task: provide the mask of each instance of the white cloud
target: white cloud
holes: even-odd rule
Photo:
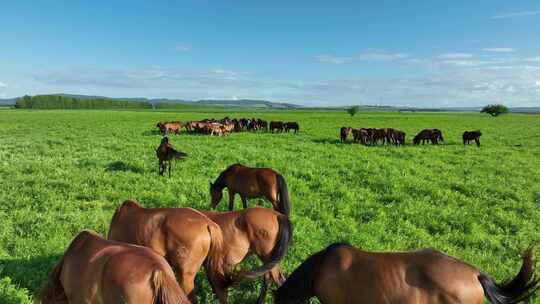
[[[528,16],[539,15],[540,14],[540,10],[534,10],[532,11],[525,11],[508,13],[496,15],[492,16],[491,19],[505,19],[519,17],[524,17]]]
[[[4,84],[6,83],[0,81],[0,88],[6,88],[7,86],[7,84]]]
[[[359,55],[358,58],[359,60],[372,61],[392,61],[409,58],[409,54],[399,53],[389,53],[378,51],[373,51],[371,52],[367,52]]]
[[[473,55],[465,53],[446,53],[448,54],[443,54],[438,56],[439,59],[462,59],[469,58],[473,57]]]
[[[403,60],[409,58],[409,54],[399,53],[389,53],[381,51],[368,51],[355,56],[336,56],[328,54],[318,55],[313,58],[322,63],[339,64],[350,63],[356,61],[370,61],[374,62]]]
[[[481,50],[488,52],[505,53],[510,53],[515,52],[515,49],[511,48],[484,48]]]
[[[190,45],[184,44],[178,44],[175,46],[175,50],[179,52],[186,52],[191,51],[192,47]]]

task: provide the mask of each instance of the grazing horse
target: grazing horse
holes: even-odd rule
[[[271,121],[269,125],[269,130],[273,133],[275,130],[279,132],[283,132],[284,128],[284,123],[280,121]]]
[[[181,129],[183,126],[181,122],[177,121],[173,122],[160,122],[155,126],[159,128],[159,129],[162,134],[165,134],[169,132],[174,132],[175,134],[179,134]]]
[[[434,144],[438,144],[439,140],[444,141],[442,134],[442,132],[438,129],[425,129],[421,131],[413,138],[413,142],[415,145],[419,145],[421,140],[423,145],[426,141],[431,141],[433,145]]]
[[[243,273],[243,277],[254,278],[264,275],[264,283],[260,292],[258,303],[264,303],[266,292],[271,283],[274,282],[278,287],[282,285],[285,280],[278,263],[283,259],[287,252],[289,245],[292,240],[292,226],[287,216],[267,208],[256,207],[228,212],[221,212],[201,211],[221,227],[223,234],[226,269],[230,270],[240,263],[249,255],[253,252],[264,264],[258,268],[248,272]]]
[[[94,232],[88,231],[82,231],[74,239],[58,263],[49,275],[48,280],[41,293],[40,304],[85,304],[89,303],[110,304],[124,303],[135,304],[190,304],[185,294],[178,284],[173,271],[165,259],[149,248],[105,240]]]
[[[253,168],[244,166],[240,164],[234,164],[222,171],[214,183],[210,182],[211,205],[214,209],[221,200],[223,193],[223,189],[227,188],[229,192],[229,209],[231,212],[234,208],[234,198],[237,193],[240,195],[244,208],[247,208],[247,198],[266,197],[272,204],[274,209],[284,214],[289,215],[290,209],[288,190],[287,185],[283,176],[272,169],[268,168]]]
[[[259,120],[258,118],[257,123],[260,129],[265,130],[263,131],[268,131],[268,122],[260,119]]]
[[[343,142],[341,143],[346,142],[348,135],[352,132],[352,128],[350,127],[341,127],[340,130],[340,141]]]
[[[285,132],[289,132],[290,130],[294,130],[294,133],[297,134],[299,130],[299,124],[296,122],[285,122],[284,125]]]
[[[404,304],[483,304],[484,296],[493,304],[507,304],[525,301],[535,293],[538,287],[538,280],[533,278],[534,270],[531,250],[524,253],[521,270],[514,279],[503,284],[496,283],[492,278],[475,267],[438,251],[430,249],[410,252],[386,253],[363,251],[346,244],[334,244],[306,259],[289,277],[286,281],[275,293],[275,304],[294,303],[302,303],[315,295],[322,303],[345,304],[399,303]]]
[[[406,144],[405,143],[405,141],[406,133],[402,131],[398,130],[394,130],[393,133],[393,140],[394,144],[398,146]]]
[[[478,130],[474,130],[476,131],[465,131],[462,136],[464,145],[470,144],[470,140],[474,140],[477,146],[480,147],[480,136],[483,134]]]
[[[136,201],[127,200],[117,209],[111,221],[108,235],[108,239],[149,247],[165,258],[178,273],[180,286],[188,295],[190,300],[195,304],[196,298],[194,287],[195,275],[204,263],[207,276],[213,289],[221,303],[226,303],[226,294],[223,287],[230,285],[230,279],[225,273],[224,265],[223,238],[221,228],[201,212],[191,208],[143,208]]]
[[[168,172],[170,178],[171,176],[172,160],[179,159],[181,160],[188,156],[183,152],[175,150],[169,142],[168,137],[163,137],[160,144],[156,150],[156,155],[158,159],[159,170],[159,174],[162,175],[168,166]]]

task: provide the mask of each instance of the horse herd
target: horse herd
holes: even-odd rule
[[[157,123],[156,126],[163,135],[169,133],[180,134],[183,127],[187,132],[223,136],[227,135],[233,132],[251,131],[253,132],[257,131],[276,132],[288,132],[293,129],[296,134],[299,130],[299,124],[296,122],[270,121],[270,122],[260,119],[252,118],[241,118],[239,119],[226,117],[220,120],[212,119],[205,119],[197,121],[190,121],[186,122],[176,121],[162,121]]]
[[[210,185],[211,208],[216,208],[226,187],[229,194],[229,212],[220,212],[187,208],[145,208],[133,200],[124,201],[116,210],[112,217],[106,240],[92,231],[82,231],[76,236],[50,274],[40,298],[43,304],[62,303],[79,304],[94,303],[187,304],[196,302],[195,277],[200,268],[204,268],[207,279],[220,304],[227,303],[227,290],[238,282],[262,277],[263,281],[256,303],[264,303],[268,288],[274,283],[278,288],[273,292],[274,303],[304,303],[314,296],[324,303],[346,304],[355,303],[390,303],[419,304],[483,303],[485,297],[493,304],[506,304],[526,301],[535,294],[539,285],[535,275],[532,249],[523,253],[521,269],[515,277],[505,283],[497,283],[487,274],[475,267],[438,251],[430,249],[406,252],[367,252],[344,243],[335,243],[310,256],[287,277],[282,272],[279,264],[285,258],[293,237],[293,228],[290,220],[291,206],[287,184],[283,176],[271,168],[250,168],[237,163],[223,170]],[[237,270],[237,266],[251,254],[256,255],[263,265],[254,268]],[[264,197],[273,204],[273,209],[258,207],[248,207],[248,198]],[[241,198],[244,209],[234,211],[234,200],[237,193]]]
[[[341,127],[340,132],[340,141],[343,143],[347,141],[347,138],[352,132],[353,142],[365,145],[377,145],[379,142],[384,145],[384,144],[400,146],[405,144],[406,133],[400,130],[389,128],[363,128]],[[417,134],[413,139],[413,145],[425,144],[425,142],[430,142],[433,144],[438,144],[444,140],[441,129],[424,129]],[[479,130],[473,131],[465,131],[462,136],[464,146],[470,144],[470,140],[474,140],[477,146],[480,147],[480,137],[482,134]]]
[[[221,172],[209,186],[210,210],[187,208],[145,208],[135,200],[126,200],[114,211],[106,239],[92,231],[84,230],[76,236],[51,272],[40,296],[41,304],[133,303],[148,304],[182,304],[197,303],[195,277],[202,267],[213,292],[221,304],[227,303],[228,288],[239,286],[237,282],[262,278],[257,304],[264,303],[269,288],[273,285],[277,287],[273,292],[274,303],[305,303],[314,296],[322,303],[348,304],[355,303],[453,304],[462,303],[482,304],[485,297],[493,304],[506,304],[526,301],[536,293],[540,283],[535,277],[533,256],[531,248],[523,253],[521,269],[515,277],[502,283],[497,283],[487,274],[475,267],[438,251],[430,249],[406,252],[368,252],[344,243],[335,243],[311,255],[286,278],[279,265],[286,256],[293,239],[289,190],[284,176],[270,168],[253,168],[238,164],[233,164]],[[379,142],[398,145],[405,144],[405,133],[395,129],[355,129],[343,127],[339,133],[343,142],[351,132],[355,142],[374,145]],[[167,137],[163,137],[156,151],[161,176],[168,168],[170,173],[172,160],[185,158],[188,154],[175,150]],[[416,144],[426,141],[436,144],[444,139],[439,129],[425,129],[412,140]],[[262,124],[257,120],[226,120],[220,125],[244,126],[240,130],[257,131]],[[238,269],[238,265],[250,255],[255,255],[262,264],[251,269]],[[264,197],[274,208],[248,207],[248,199]],[[225,188],[229,196],[228,212],[213,211],[222,200]],[[463,133],[464,145],[474,139],[479,146],[480,131]],[[272,125],[281,130],[296,128],[286,123],[271,122],[266,130],[272,130]],[[188,122],[190,132],[204,128],[199,122]],[[237,193],[241,198],[243,209],[234,211],[234,203]],[[206,124],[218,124],[207,120]],[[167,128],[169,123],[160,123]]]

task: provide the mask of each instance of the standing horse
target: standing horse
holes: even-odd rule
[[[347,244],[334,244],[308,258],[293,272],[282,286],[275,293],[275,304],[294,303],[302,303],[315,295],[322,303],[345,304],[399,303],[404,304],[482,304],[485,296],[492,304],[507,304],[525,301],[535,293],[538,287],[538,281],[532,277],[534,273],[532,255],[532,251],[528,250],[524,255],[521,269],[515,278],[503,284],[496,283],[492,278],[475,267],[438,251],[430,249],[410,252],[386,253],[362,251]]]
[[[462,136],[464,145],[470,144],[470,140],[474,140],[477,146],[480,147],[480,136],[483,134],[478,130],[474,131],[465,131]]]
[[[352,132],[352,128],[350,127],[341,127],[340,130],[340,141],[343,142],[341,143],[346,142],[348,135]]]
[[[274,133],[275,130],[279,132],[283,132],[284,128],[284,123],[280,121],[271,121],[269,124],[269,131],[273,133]]]
[[[290,130],[294,130],[294,133],[297,134],[299,130],[299,124],[296,122],[285,122],[284,125],[285,132],[287,132],[287,134]]]
[[[258,268],[242,274],[248,278],[254,278],[264,275],[264,282],[260,292],[258,303],[264,303],[267,289],[273,281],[278,287],[282,285],[285,280],[278,263],[283,259],[287,252],[289,245],[292,240],[292,226],[287,216],[273,210],[266,208],[255,207],[229,212],[222,212],[200,211],[221,227],[223,234],[226,269],[230,270],[234,269],[236,265],[242,262],[249,254],[254,253],[264,264]]]
[[[272,204],[274,209],[284,214],[289,215],[290,209],[290,205],[287,185],[283,176],[272,169],[268,168],[253,168],[244,166],[240,164],[234,164],[222,171],[214,183],[210,182],[211,207],[216,208],[222,198],[224,188],[227,188],[229,193],[229,209],[231,212],[234,208],[234,198],[237,193],[240,195],[244,208],[247,208],[247,198],[266,197]]]
[[[444,139],[442,135],[442,132],[438,129],[425,129],[421,131],[413,138],[413,143],[416,145],[420,144],[420,140],[422,143],[423,146],[425,142],[426,141],[431,141],[433,145],[434,144],[438,144],[439,141],[444,141]]]
[[[171,176],[172,160],[179,159],[183,159],[188,156],[186,153],[179,151],[175,150],[169,142],[168,137],[163,137],[160,144],[156,150],[156,155],[158,159],[159,170],[159,174],[162,175],[168,166],[169,179]]]
[[[180,285],[188,295],[190,300],[195,304],[196,298],[194,287],[195,275],[204,263],[207,276],[213,289],[221,303],[226,303],[226,296],[223,287],[230,285],[230,278],[225,275],[223,245],[223,237],[221,229],[217,224],[200,212],[191,208],[143,208],[136,201],[127,200],[117,209],[111,221],[108,235],[108,239],[149,247],[165,258],[177,271]]]
[[[122,303],[137,304],[190,304],[185,294],[176,281],[174,272],[164,259],[149,248],[105,240],[92,231],[83,231],[76,236],[58,263],[49,275],[48,281],[42,290],[40,304],[85,304],[89,303],[112,304]]]

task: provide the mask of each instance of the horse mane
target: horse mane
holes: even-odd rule
[[[306,301],[314,295],[314,285],[320,266],[324,261],[327,255],[333,250],[342,246],[352,246],[344,242],[338,242],[330,245],[324,249],[310,256],[299,266],[292,273],[281,287],[276,290],[275,295],[275,299],[276,303],[293,303]]]
[[[231,171],[233,167],[238,166],[243,166],[239,163],[234,163],[236,164],[231,165],[221,172],[213,184],[213,187],[218,187],[218,189],[222,189],[226,186],[225,183],[225,178],[227,174]]]

